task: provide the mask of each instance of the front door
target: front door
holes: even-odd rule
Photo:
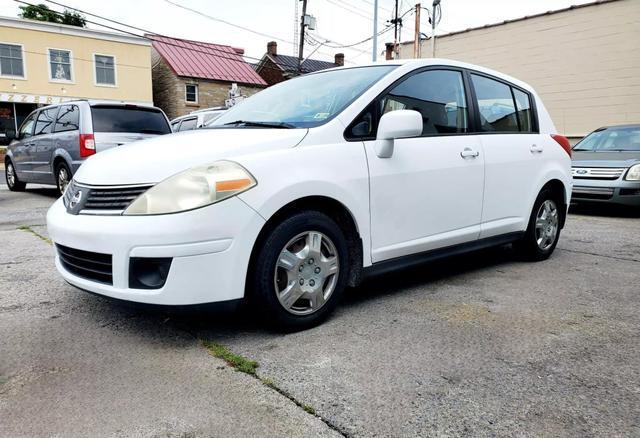
[[[16,145],[12,147],[13,161],[20,180],[27,181],[31,175],[29,172],[32,168],[32,155],[31,157],[32,146],[34,142],[33,132],[37,113],[32,113],[21,125],[18,134],[18,141]]]
[[[406,255],[476,240],[479,236],[482,205],[484,170],[482,146],[477,135],[470,135],[468,100],[461,71],[454,69],[437,69],[431,68],[413,74],[396,85],[376,102],[378,115],[395,110],[405,109],[418,111],[423,117],[423,134],[415,138],[396,139],[393,155],[389,158],[379,158],[375,152],[375,140],[364,141],[370,173],[370,191],[372,262],[376,262]]]

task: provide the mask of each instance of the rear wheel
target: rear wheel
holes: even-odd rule
[[[60,195],[63,195],[71,179],[71,173],[68,166],[64,162],[60,162],[56,167],[56,184]]]
[[[538,195],[529,219],[528,227],[522,240],[518,242],[517,247],[521,254],[527,258],[534,261],[539,261],[547,259],[553,252],[557,244],[560,234],[560,226],[564,212],[560,208],[561,202],[558,198],[551,190],[545,189]]]
[[[24,191],[26,186],[24,182],[19,181],[15,168],[11,160],[8,159],[5,163],[5,175],[6,183],[10,191]]]
[[[329,217],[322,213],[313,211],[306,211],[292,215],[274,228],[254,257],[253,268],[250,276],[251,300],[268,322],[281,328],[292,330],[299,330],[311,327],[323,321],[333,311],[345,289],[348,269],[348,250],[345,236],[339,226]]]

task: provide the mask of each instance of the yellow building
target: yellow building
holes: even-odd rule
[[[5,130],[17,128],[23,119],[37,106],[75,99],[92,99],[152,104],[151,55],[151,43],[144,39],[123,34],[23,19],[0,17],[0,144],[3,144]]]

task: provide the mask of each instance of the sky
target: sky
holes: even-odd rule
[[[299,28],[299,20],[295,16],[297,2],[301,14],[302,4],[300,0],[70,0],[56,0],[56,2],[159,34],[176,37],[229,45],[244,48],[247,61],[256,62],[264,54],[268,41],[275,40],[278,44],[278,53],[297,56],[297,48],[293,45],[295,29]],[[372,58],[372,39],[350,48],[337,47],[356,43],[371,37],[373,32],[373,0],[308,0],[307,13],[316,17],[316,29],[310,32],[314,40],[322,43],[305,44],[304,56],[331,61],[335,53],[345,53],[345,64],[350,65],[369,62]],[[442,18],[435,33],[442,34],[563,8],[573,5],[588,3],[593,0],[441,0]],[[378,32],[382,31],[392,16],[395,0],[379,0]],[[414,39],[415,17],[411,11],[405,16],[401,36],[403,41]],[[20,12],[18,3],[12,0],[0,0],[0,15],[14,17]],[[384,43],[393,41],[393,28],[378,37],[378,54],[384,49]],[[431,35],[427,11],[423,9],[421,15],[421,32]],[[414,0],[398,0],[401,15],[415,6]],[[43,0],[24,0],[32,3],[45,3],[52,9],[60,11],[64,8]],[[97,18],[86,15],[87,20],[109,24]],[[431,0],[421,3],[430,9]],[[88,27],[99,29],[96,25],[89,23]],[[142,33],[128,28],[129,32]]]

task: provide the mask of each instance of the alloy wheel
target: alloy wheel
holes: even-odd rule
[[[535,234],[536,242],[539,248],[544,251],[548,249],[554,244],[559,228],[559,216],[557,206],[553,200],[547,199],[540,206],[536,216],[535,229]]]
[[[65,194],[64,193],[69,183],[69,175],[67,169],[63,166],[61,166],[58,171],[58,186],[61,194]]]
[[[297,235],[288,242],[280,252],[276,265],[274,275],[274,284],[279,303],[289,312],[296,315],[308,315],[316,312],[327,302],[336,288],[339,272],[339,257],[335,246],[329,237],[319,231],[308,231]]]
[[[6,170],[7,182],[9,187],[14,187],[16,182],[16,177],[15,170],[12,163],[8,163]]]

